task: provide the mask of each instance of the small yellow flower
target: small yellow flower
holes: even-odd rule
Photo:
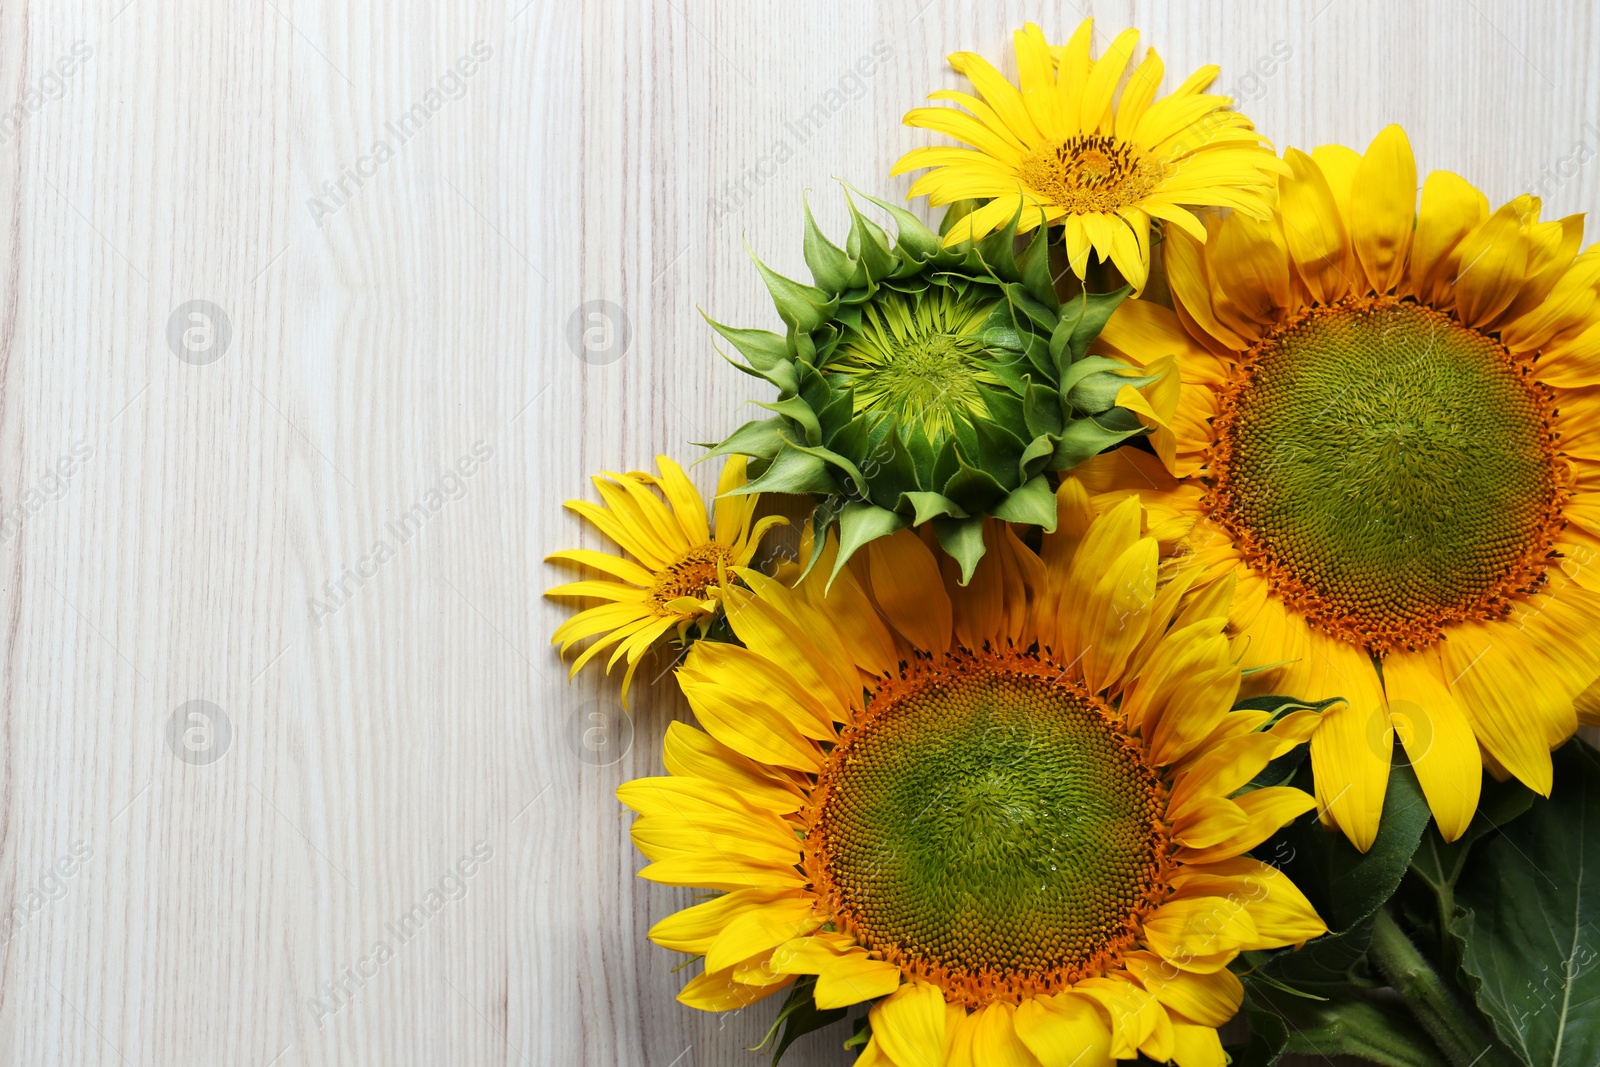
[[[766,530],[787,520],[774,516],[752,523],[758,495],[723,495],[746,484],[746,458],[735,455],[723,467],[714,508],[715,532],[708,527],[705,502],[678,464],[664,455],[657,457],[660,476],[644,472],[599,475],[592,479],[605,504],[576,500],[565,503],[634,558],[579,548],[552,553],[546,560],[572,563],[605,573],[615,580],[582,580],[550,588],[545,596],[597,600],[605,603],[580,611],[557,628],[552,638],[564,655],[577,641],[597,637],[573,662],[572,675],[606,648],[614,646],[607,672],[621,659],[628,661],[621,692],[624,701],[634,672],[645,653],[672,630],[684,637],[692,624],[709,625],[718,608],[716,593],[731,571],[748,565]]]
[[[929,146],[911,150],[894,165],[891,175],[932,167],[912,187],[909,196],[927,195],[935,207],[967,199],[988,201],[952,226],[946,244],[981,238],[1019,216],[1018,231],[1029,231],[1041,223],[1062,225],[1071,268],[1082,279],[1091,250],[1112,263],[1138,292],[1148,277],[1150,221],[1159,219],[1204,241],[1205,228],[1187,207],[1227,207],[1257,220],[1269,217],[1278,173],[1288,173],[1245,116],[1229,109],[1230,98],[1203,93],[1220,71],[1215,65],[1200,68],[1171,95],[1155,100],[1164,65],[1152,48],[1134,70],[1116,103],[1112,99],[1135,50],[1139,32],[1124,30],[1097,61],[1090,57],[1091,20],[1084,20],[1065,47],[1050,47],[1038,25],[1030,23],[1014,34],[1021,90],[984,59],[966,51],[949,56],[952,67],[968,78],[980,96],[949,90],[933,92],[929,99],[954,102],[971,114],[951,108],[916,108],[905,116],[906,125],[942,132],[972,147]]]

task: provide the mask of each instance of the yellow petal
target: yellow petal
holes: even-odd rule
[[[1380,739],[1387,736],[1385,704],[1375,671],[1366,653],[1348,644],[1313,634],[1305,667],[1294,675],[1302,688],[1291,690],[1308,694],[1307,700],[1339,696],[1347,702],[1323,712],[1319,726],[1310,743],[1317,797],[1324,820],[1338,825],[1357,848],[1365,853],[1375,839],[1388,779],[1391,751]]]
[[[1453,626],[1439,646],[1444,674],[1456,699],[1472,721],[1475,734],[1483,748],[1511,773],[1536,792],[1548,797],[1553,782],[1548,738],[1539,722],[1542,718],[1566,710],[1550,706],[1553,694],[1541,694],[1546,682],[1529,673],[1527,665],[1519,661],[1516,644],[1507,645],[1514,628],[1501,627],[1498,633],[1484,625]]]
[[[1067,135],[1059,108],[1059,100],[1050,51],[1042,31],[1037,25],[1030,23],[1013,34],[1014,46],[1018,64],[1020,92],[1025,109],[1033,124],[1045,139],[1064,139]]]
[[[774,711],[763,702],[763,698],[774,694],[754,694],[736,691],[722,684],[697,680],[688,671],[679,671],[680,687],[702,727],[719,741],[755,762],[793,768],[814,773],[821,770],[823,760],[814,740],[805,736],[790,715],[793,706]]]
[[[1199,328],[1199,332],[1212,339],[1225,350],[1243,352],[1251,346],[1230,327],[1222,324],[1218,319],[1212,304],[1212,288],[1201,243],[1183,232],[1172,232],[1165,243],[1165,259],[1170,289],[1181,315],[1187,315]]]
[[[1347,235],[1327,179],[1311,157],[1295,149],[1289,149],[1284,155],[1293,172],[1293,178],[1279,183],[1279,207],[1287,250],[1297,272],[1315,301],[1326,304],[1342,298],[1350,290],[1352,266]]]
[[[578,549],[554,552],[545,557],[547,562],[563,561],[593,568],[635,585],[647,588],[654,584],[655,574],[636,563],[625,558],[591,550]]]
[[[903,985],[891,995],[873,1005],[869,1013],[873,1035],[882,1050],[897,1067],[945,1067],[947,1014],[944,996],[937,987],[924,982],[914,982]]]
[[[726,893],[678,912],[656,923],[646,935],[655,943],[665,948],[702,956],[728,923],[733,919],[747,912],[760,909],[777,901],[799,898],[795,891],[780,889],[746,889]]]
[[[1018,1005],[1012,1021],[1018,1036],[1044,1067],[1113,1067],[1110,1030],[1091,1001],[1068,992],[1054,996],[1030,997]]]
[[[660,488],[670,505],[690,544],[703,544],[711,540],[704,501],[679,464],[666,455],[657,455],[656,460],[661,473],[659,477],[641,475]]]
[[[1015,1008],[1007,1003],[997,1001],[975,1011],[959,1022],[947,1067],[1040,1067],[1039,1062],[1018,1035],[1013,1022]]]
[[[1472,725],[1443,677],[1444,668],[1435,648],[1421,652],[1392,654],[1384,660],[1384,684],[1388,696],[1390,723],[1401,741],[1441,833],[1447,841],[1454,841],[1465,832],[1476,810],[1481,786],[1481,758]]]
[[[1083,604],[1083,624],[1079,634],[1086,643],[1083,653],[1082,667],[1089,690],[1096,692],[1106,689],[1119,679],[1130,655],[1144,639],[1150,610],[1155,597],[1159,547],[1155,539],[1146,537],[1129,546],[1105,571]]]
[[[1111,1052],[1120,1059],[1131,1059],[1140,1051],[1161,1063],[1170,1058],[1171,1025],[1167,1012],[1155,998],[1139,985],[1125,979],[1118,978],[1093,978],[1077,983],[1072,992],[1098,1001],[1111,1023]]]
[[[1057,87],[1060,113],[1063,123],[1063,134],[1068,137],[1081,131],[1077,123],[1081,108],[1081,102],[1093,65],[1090,57],[1093,19],[1085,18],[1079,25],[1066,45],[1057,50],[1058,70]]]
[[[1315,797],[1301,790],[1290,787],[1273,786],[1256,789],[1235,798],[1232,802],[1245,816],[1247,824],[1228,839],[1208,848],[1180,850],[1179,858],[1182,863],[1204,863],[1234,858],[1256,847],[1298,816],[1317,807]]]
[[[1139,34],[1137,30],[1128,29],[1119,34],[1096,62],[1086,84],[1080,106],[1080,125],[1082,130],[1110,132],[1110,110],[1113,93],[1123,74],[1137,44]]]
[[[1288,253],[1283,236],[1276,222],[1258,222],[1236,213],[1229,216],[1217,230],[1207,258],[1214,287],[1213,302],[1219,320],[1240,336],[1254,340],[1290,303]]]
[[[948,649],[952,631],[952,606],[942,580],[936,559],[926,544],[911,530],[902,530],[892,535],[871,540],[866,546],[873,598],[895,629],[920,650],[941,653]]]
[[[687,1006],[707,1011],[735,1011],[771,995],[792,983],[793,978],[789,977],[767,985],[757,986],[735,981],[731,970],[703,973],[685,985],[676,998]]]
[[[1415,162],[1408,139],[1399,125],[1390,125],[1380,132],[1369,146],[1355,172],[1351,192],[1351,241],[1358,259],[1374,291],[1381,294],[1393,289],[1401,278],[1411,244],[1414,225],[1417,186]]]
[[[744,960],[769,951],[821,926],[825,917],[816,913],[814,900],[804,897],[792,897],[775,900],[759,908],[747,909],[731,917],[715,938],[706,954],[705,967],[711,971],[729,968]],[[772,961],[778,970],[786,970],[775,953]]]
[[[834,934],[819,934],[790,941],[773,951],[772,965],[783,972],[818,975],[814,998],[818,1007],[824,1009],[848,1006],[894,993],[900,982],[900,970],[895,965],[872,958],[849,938]]]
[[[1131,75],[1117,104],[1115,120],[1115,134],[1121,140],[1131,140],[1134,131],[1154,98],[1164,74],[1164,65],[1154,48],[1149,48],[1144,59]]]
[[[1190,1024],[1173,1019],[1173,1062],[1179,1067],[1226,1067],[1230,1060],[1222,1045],[1218,1031],[1212,1026]]]
[[[1513,201],[1502,206],[1478,227],[1462,239],[1453,255],[1455,310],[1464,325],[1477,326],[1489,323],[1507,308],[1516,295],[1523,278],[1527,260],[1528,242],[1521,230],[1521,219]]]
[[[723,744],[705,732],[681,722],[673,722],[668,725],[663,748],[663,763],[673,776],[698,778],[724,784],[738,793],[747,804],[778,814],[794,813],[804,806],[805,797],[791,779],[774,773]]]
[[[1242,902],[1218,896],[1202,896],[1168,900],[1145,920],[1145,940],[1150,949],[1167,960],[1181,961],[1237,951],[1258,941],[1255,924]]]
[[[1315,148],[1311,153],[1313,160],[1322,172],[1337,206],[1347,234],[1352,232],[1351,195],[1356,171],[1362,160],[1361,156],[1348,147],[1337,145],[1323,145]]]
[[[1126,958],[1125,965],[1130,974],[1163,1004],[1193,1021],[1214,1027],[1223,1025],[1236,1015],[1243,999],[1243,986],[1237,976],[1225,969],[1209,974],[1194,974],[1183,971],[1151,954],[1135,953]]]
[[[1429,172],[1423,184],[1411,259],[1401,291],[1402,295],[1415,295],[1426,304],[1448,307],[1454,306],[1454,289],[1444,282],[1453,275],[1452,254],[1462,239],[1488,217],[1489,209],[1486,197],[1463,178],[1449,171]]]
[[[582,516],[651,571],[661,571],[675,558],[675,554],[660,545],[652,534],[635,526],[631,520],[626,521],[606,508],[588,501],[569,500],[563,506]]]
[[[935,107],[914,108],[903,117],[903,125],[932,130],[954,138],[973,147],[1010,167],[1014,168],[1021,163],[1022,153],[1013,146],[1014,137],[1001,136],[977,118],[953,108]]]
[[[982,97],[994,110],[1017,141],[1023,144],[1035,144],[1043,138],[1040,127],[1034,122],[1019,90],[990,63],[979,55],[969,52],[957,52],[948,57],[951,66],[970,81]]]

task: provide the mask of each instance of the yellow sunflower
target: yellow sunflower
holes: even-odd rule
[[[1310,748],[1324,815],[1364,850],[1374,841],[1397,733],[1445,838],[1463,833],[1477,808],[1482,765],[1549,795],[1550,754],[1579,724],[1574,702],[1600,670],[1600,251],[1580,254],[1581,216],[1541,223],[1539,199],[1522,195],[1491,212],[1485,196],[1452,172],[1430,173],[1418,197],[1414,158],[1403,130],[1391,125],[1362,154],[1334,145],[1285,155],[1291,169],[1271,220],[1210,219],[1207,243],[1176,234],[1165,252],[1174,309],[1128,300],[1111,319],[1098,344],[1139,362],[1176,355],[1180,398],[1159,466],[1145,453],[1101,457],[1082,475],[1100,490],[1136,490],[1152,505],[1196,521],[1186,546],[1191,564],[1232,584],[1230,619],[1247,667],[1278,666],[1251,679],[1258,689],[1344,695],[1349,705],[1325,715]]]
[[[684,637],[692,625],[708,626],[719,606],[713,591],[726,581],[726,574],[749,564],[766,530],[788,520],[774,516],[752,523],[759,495],[724,495],[746,483],[746,459],[738,455],[727,460],[721,473],[714,510],[715,533],[708,527],[705,502],[679,465],[665,455],[657,456],[660,476],[646,472],[604,473],[592,479],[605,505],[575,499],[565,503],[633,558],[587,549],[562,550],[546,557],[547,562],[565,562],[598,571],[616,580],[588,579],[560,585],[547,591],[545,596],[603,601],[567,619],[551,636],[563,656],[577,642],[596,637],[573,662],[571,676],[606,648],[615,646],[606,669],[625,659],[627,666],[621,691],[624,703],[634,671],[646,652],[670,631]]]
[[[664,745],[668,775],[625,783],[617,796],[639,814],[631,830],[652,882],[721,890],[721,894],[660,921],[649,934],[659,945],[704,957],[704,969],[680,991],[681,1002],[704,1010],[733,1010],[811,975],[820,1009],[870,1002],[871,1038],[858,1063],[900,1067],[1005,1063],[1023,1067],[1095,1067],[1139,1053],[1186,1067],[1219,1067],[1227,1062],[1215,1028],[1236,1014],[1243,988],[1227,964],[1243,951],[1299,944],[1326,931],[1323,922],[1285,874],[1244,854],[1315,803],[1308,793],[1280,785],[1239,792],[1268,762],[1308,738],[1317,714],[1232,710],[1241,676],[1210,600],[1184,597],[1189,579],[1158,583],[1158,539],[1174,531],[1143,531],[1143,509],[1131,497],[1096,520],[1082,484],[1069,478],[1059,491],[1060,525],[1035,555],[1009,527],[990,519],[991,547],[964,588],[955,565],[909,529],[871,542],[826,586],[836,544],[796,587],[746,570],[746,588],[725,589],[728,619],[741,644],[698,641],[677,676],[703,730],[672,723]]]
[[[1139,42],[1137,30],[1124,30],[1098,60],[1090,58],[1092,19],[1085,19],[1064,47],[1050,47],[1039,27],[1031,23],[1014,33],[1020,89],[983,58],[965,51],[949,56],[952,67],[970,81],[979,96],[952,90],[935,91],[929,97],[965,108],[923,107],[907,113],[904,124],[943,133],[972,147],[927,146],[911,150],[894,165],[891,175],[933,167],[913,184],[909,196],[927,195],[935,207],[971,198],[988,202],[959,220],[946,235],[946,244],[980,238],[1019,217],[1018,230],[1027,231],[1042,223],[1061,225],[1072,270],[1083,279],[1091,250],[1113,263],[1135,290],[1143,290],[1148,273],[1151,220],[1161,220],[1203,241],[1206,231],[1188,207],[1227,207],[1256,219],[1268,217],[1280,163],[1246,117],[1229,109],[1230,98],[1204,93],[1219,72],[1216,66],[1202,67],[1169,96],[1155,99],[1165,68],[1153,48],[1133,71],[1115,102],[1113,98]]]

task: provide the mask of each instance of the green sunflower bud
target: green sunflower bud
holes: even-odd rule
[[[948,248],[909,211],[867,196],[896,220],[895,238],[859,212],[846,190],[853,225],[842,249],[820,232],[807,204],[804,255],[814,280],[811,286],[785,277],[755,260],[786,328],[784,335],[708,322],[745,360],[734,365],[774,386],[778,399],[761,404],[772,417],[745,424],[711,451],[750,456],[750,482],[735,492],[816,494],[815,529],[836,528],[839,539],[838,567],[865,543],[910,525],[931,522],[945,550],[959,562],[965,583],[984,552],[983,521],[987,516],[1054,529],[1056,506],[1048,472],[1064,470],[1147,429],[1134,414],[1114,404],[1119,388],[1150,383],[1136,368],[1086,351],[1128,290],[1080,295],[1062,305],[1052,281],[1045,227],[1039,227],[1018,252],[1017,219],[984,239]]]

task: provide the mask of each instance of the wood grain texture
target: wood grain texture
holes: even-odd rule
[[[570,686],[546,642],[561,613],[537,594],[556,579],[543,555],[594,540],[558,507],[600,469],[629,470],[735,427],[753,384],[716,358],[698,308],[734,324],[776,322],[743,242],[781,271],[800,272],[801,192],[834,233],[846,219],[835,176],[898,199],[909,182],[883,177],[900,152],[927,139],[898,120],[930,90],[959,84],[942,57],[959,47],[1009,59],[1009,30],[1030,17],[1063,36],[1083,13],[1072,3],[719,0],[195,3],[17,1],[0,10],[0,422],[0,903],[0,1062],[23,1065],[750,1065],[774,1004],[718,1019],[677,1006],[675,960],[644,933],[690,894],[640,883],[614,786],[657,769],[664,725],[686,711],[669,683],[644,687],[603,765],[583,746],[588,714],[614,706],[615,686],[590,676]],[[1094,3],[1103,30],[1139,25],[1176,77],[1213,60],[1250,115],[1279,144],[1364,143],[1391,120],[1409,127],[1421,166],[1468,174],[1496,201],[1537,186],[1551,216],[1594,207],[1600,189],[1600,11],[1579,2]],[[608,301],[618,347],[580,359],[570,339],[588,301]],[[792,1067],[845,1062],[831,1033],[797,1047]],[[866,78],[850,72],[876,49],[883,58]]]

